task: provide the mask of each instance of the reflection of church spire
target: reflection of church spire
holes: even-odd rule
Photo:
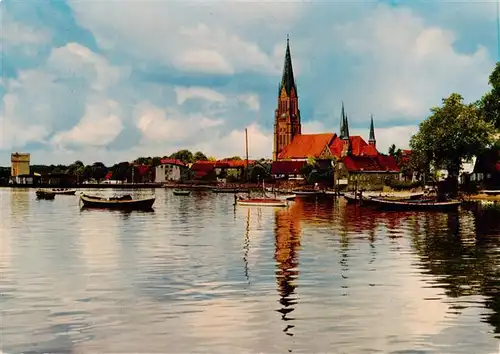
[[[295,294],[296,285],[295,284],[299,274],[298,268],[299,264],[298,259],[298,250],[300,246],[300,215],[296,215],[298,210],[299,204],[293,206],[288,211],[276,211],[275,246],[275,258],[277,263],[276,278],[280,299],[279,301],[282,307],[276,311],[282,313],[282,320],[287,322],[295,319],[287,316],[293,311],[297,301]],[[295,326],[287,324],[283,331],[290,336],[294,335],[289,331]]]
[[[250,228],[250,207],[247,212],[246,229],[244,243],[243,247],[244,249],[244,254],[243,258],[244,262],[244,271],[247,282],[249,282],[248,261],[248,257],[250,245],[250,240],[249,236]]]

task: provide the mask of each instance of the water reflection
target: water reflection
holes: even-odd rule
[[[460,214],[425,214],[421,223],[421,232],[412,232],[412,238],[413,246],[420,258],[420,267],[435,277],[432,286],[443,288],[447,297],[451,299],[450,309],[458,313],[472,303],[482,305],[489,310],[487,314],[483,314],[483,320],[493,326],[495,333],[500,334],[500,240],[498,210],[494,209],[484,209],[476,206],[469,210],[463,210]]]
[[[298,254],[300,247],[301,226],[300,224],[302,217],[303,206],[301,200],[297,200],[290,208],[276,211],[275,220],[276,224],[275,229],[275,259],[277,263],[276,279],[278,287],[278,292],[280,296],[279,303],[283,306],[278,310],[282,315],[282,320],[286,322],[286,326],[283,330],[288,336],[293,336],[292,330],[295,326],[287,322],[295,319],[289,316],[294,310],[298,300],[295,290],[299,272],[299,265]]]
[[[2,306],[2,349],[9,353],[34,352],[165,352],[196,352],[208,348],[215,352],[283,352],[283,348],[301,352],[361,352],[490,353],[497,350],[500,306],[500,239],[499,210],[470,205],[455,213],[389,213],[346,205],[342,198],[334,200],[298,200],[287,209],[259,208],[233,208],[233,196],[194,191],[189,197],[174,196],[169,190],[158,190],[154,213],[78,209],[78,198],[57,198],[51,203],[36,202],[32,192],[27,192],[0,190],[2,213],[0,299]]]

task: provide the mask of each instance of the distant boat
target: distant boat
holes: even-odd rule
[[[487,195],[496,196],[496,195],[500,195],[500,190],[483,190],[482,192]]]
[[[386,209],[399,210],[441,210],[455,210],[461,205],[461,201],[453,200],[447,201],[411,200],[404,201],[402,200],[390,200],[381,198],[377,198],[371,197],[370,201],[375,204],[379,207]]]
[[[42,199],[51,200],[55,199],[55,195],[57,194],[49,190],[40,189],[35,192],[35,193],[38,199]]]
[[[129,195],[125,195],[118,197],[102,198],[102,197],[86,195],[82,193],[80,196],[80,200],[83,202],[83,206],[89,208],[121,209],[124,210],[151,210],[153,205],[155,201],[155,196],[141,199],[134,199]]]
[[[182,196],[186,196],[190,195],[191,192],[188,190],[173,190],[173,194],[175,195]]]
[[[286,199],[264,198],[239,198],[241,199],[236,199],[235,203],[236,205],[247,206],[258,206],[279,207],[285,207],[288,205]]]
[[[323,192],[315,190],[292,190],[292,194],[293,193],[298,196],[307,196],[318,195],[323,194]]]
[[[50,191],[58,195],[75,195],[76,191],[76,189],[71,189],[58,188],[54,189],[50,189]]]

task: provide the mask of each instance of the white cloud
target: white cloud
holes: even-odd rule
[[[454,46],[456,38],[453,33],[442,28],[427,26],[422,18],[415,15],[408,8],[396,9],[380,5],[371,16],[367,16],[355,21],[337,24],[333,28],[334,38],[348,54],[359,59],[353,80],[358,84],[350,93],[350,107],[359,102],[360,107],[355,107],[357,115],[364,117],[374,112],[382,119],[397,117],[406,118],[424,117],[433,105],[439,104],[442,97],[447,96],[454,91],[459,91],[468,99],[478,99],[487,89],[488,76],[493,66],[492,60],[484,47],[478,46],[475,52],[468,54],[457,52]]]
[[[227,98],[222,94],[215,90],[205,87],[175,87],[174,90],[176,94],[177,98],[177,104],[182,105],[186,101],[190,99],[198,99],[198,98],[214,102],[224,102]]]
[[[236,129],[224,136],[198,144],[196,144],[194,150],[204,151],[208,155],[214,156],[218,158],[223,158],[236,155],[245,156],[245,129]],[[247,127],[249,151],[249,158],[251,159],[270,158],[272,154],[272,133],[263,131],[257,124],[253,124]]]
[[[208,118],[198,113],[187,116],[180,112],[174,109],[163,110],[148,103],[143,102],[138,105],[134,112],[134,117],[137,128],[141,131],[145,143],[162,142],[172,144],[177,144],[186,141],[200,139],[200,134],[204,135],[209,133],[211,129],[222,124],[223,120]]]
[[[259,111],[260,109],[260,101],[258,95],[254,94],[245,94],[237,96],[237,99],[246,104],[250,110],[255,111]]]
[[[93,52],[88,48],[77,43],[72,42],[65,45],[65,46],[53,49],[47,61],[47,70],[57,73],[59,79],[79,77],[85,78],[91,85],[92,89],[98,91],[102,91],[117,83],[121,76],[125,74],[122,68],[112,66],[108,63],[107,59]]]
[[[121,132],[123,128],[122,120],[120,118],[120,108],[117,102],[109,100],[96,100],[96,103],[88,103],[85,114],[77,125],[68,131],[57,133],[52,139],[52,144],[58,148],[62,148],[78,146],[97,146],[95,147],[105,146],[113,141]]]
[[[22,48],[23,54],[30,56],[35,56],[39,53],[34,49],[41,44],[45,44],[50,41],[52,34],[46,29],[35,28],[27,25],[20,22],[14,21],[7,11],[2,11],[1,16],[0,38],[2,41],[2,50],[4,54],[18,48]]]
[[[239,31],[238,26],[243,27],[254,26],[270,14],[275,14],[284,19],[284,15],[289,14],[289,22],[298,12],[299,4],[285,6],[270,3],[257,5],[238,2],[221,4],[205,3],[196,3],[196,7],[191,4],[169,3],[157,3],[139,4],[129,3],[125,5],[106,1],[92,4],[76,1],[69,1],[79,23],[93,33],[100,46],[108,51],[124,52],[138,59],[165,62],[169,62],[177,68],[186,71],[223,74],[227,75],[246,70],[277,74],[280,69],[272,54],[265,53],[256,42],[244,38],[248,32]],[[135,26],[129,26],[132,21]],[[187,18],[186,13],[191,14]]]

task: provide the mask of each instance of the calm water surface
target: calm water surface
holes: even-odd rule
[[[0,267],[1,343],[3,353],[156,353],[221,352],[228,353],[277,353],[300,352],[361,353],[499,353],[500,339],[500,208],[465,206],[457,213],[385,213],[346,206],[344,200],[299,200],[287,209],[232,207],[233,196],[198,192],[186,197],[175,196],[168,190],[156,189],[155,211],[129,213],[79,209],[78,196],[57,196],[54,201],[37,201],[33,190],[1,189],[0,193],[1,247]],[[104,189],[103,194],[115,193]]]

